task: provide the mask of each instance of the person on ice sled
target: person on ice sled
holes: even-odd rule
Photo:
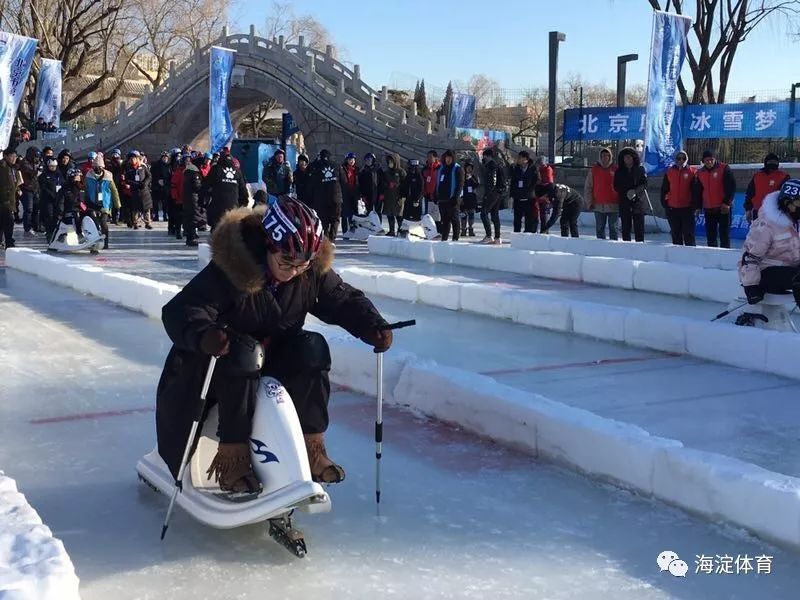
[[[332,484],[344,480],[344,470],[327,457],[323,435],[328,426],[330,351],[324,336],[302,329],[308,312],[326,323],[338,325],[382,353],[392,344],[392,331],[383,329],[388,324],[362,292],[345,283],[332,269],[334,250],[315,211],[290,196],[270,197],[264,214],[243,207],[224,214],[211,237],[212,261],[163,307],[162,320],[172,344],[157,389],[156,416],[158,451],[174,476],[177,472],[191,427],[193,408],[199,406],[201,389],[210,355],[220,356],[208,394],[209,404],[218,403],[220,448],[208,472],[230,499],[252,499],[262,490],[251,465],[249,437],[259,377],[239,375],[229,353],[234,342],[228,332],[248,335],[264,344],[266,355],[261,375],[274,377],[283,384],[294,402],[305,439],[313,480]]]

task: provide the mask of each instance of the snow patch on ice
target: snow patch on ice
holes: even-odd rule
[[[18,490],[15,481],[0,471],[0,598],[11,600],[79,600],[79,581],[72,563],[61,541],[53,537],[49,528],[43,524],[40,517]]]

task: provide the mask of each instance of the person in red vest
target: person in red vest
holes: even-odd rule
[[[546,156],[539,156],[536,161],[536,166],[538,170],[539,183],[546,185],[547,184],[554,184],[554,172],[552,166],[548,165]]]
[[[584,196],[588,210],[595,212],[596,228],[597,239],[605,239],[606,222],[608,225],[609,239],[617,240],[618,199],[618,195],[614,187],[614,176],[617,168],[613,165],[613,158],[610,149],[604,147],[600,152],[599,161],[591,167],[587,176],[584,187]]]
[[[693,194],[696,205],[701,204],[704,212],[707,243],[708,247],[717,247],[730,248],[731,209],[736,190],[736,182],[731,170],[727,164],[717,161],[715,153],[709,149],[703,152],[702,162],[703,166],[696,172]]]
[[[663,178],[661,192],[661,202],[666,212],[671,231],[672,243],[676,245],[695,246],[695,209],[693,193],[693,188],[696,171],[694,167],[689,166],[687,153],[681,150],[677,152],[674,164],[668,169]]]
[[[764,168],[760,170],[752,177],[745,194],[744,208],[748,222],[751,222],[758,218],[758,213],[766,196],[771,193],[779,190],[784,182],[790,178],[790,175],[784,171],[780,170],[779,157],[774,153],[768,153],[764,160]]]

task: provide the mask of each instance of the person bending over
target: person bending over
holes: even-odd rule
[[[331,360],[328,344],[321,334],[302,329],[308,312],[328,324],[336,324],[382,353],[392,345],[392,335],[385,320],[363,293],[347,284],[332,270],[333,252],[331,241],[324,236],[322,222],[313,210],[290,196],[270,197],[265,213],[241,207],[227,212],[216,225],[211,239],[212,261],[163,308],[162,321],[173,344],[165,363],[157,391],[157,430],[159,454],[176,475],[193,419],[193,407],[197,407],[209,356],[219,356],[207,400],[217,403],[219,411],[219,449],[209,471],[230,499],[250,499],[262,490],[251,465],[249,439],[259,377],[238,375],[229,353],[232,344],[228,331],[250,336],[264,344],[266,357],[260,376],[272,376],[282,383],[293,400],[304,435],[313,480],[332,484],[344,480],[344,470],[327,456],[323,438],[329,423],[328,408]]]

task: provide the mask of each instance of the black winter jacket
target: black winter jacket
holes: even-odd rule
[[[645,214],[648,203],[645,196],[647,188],[647,177],[637,152],[632,148],[623,148],[618,155],[618,168],[614,175],[614,187],[617,192],[620,207],[629,207],[633,214]],[[627,153],[633,157],[633,166],[629,170],[625,165],[624,158]],[[628,199],[627,194],[631,189],[637,192],[638,198],[634,200]]]
[[[510,182],[510,194],[511,198],[517,201],[532,201],[536,199],[535,188],[539,180],[538,171],[532,160],[529,159],[527,169],[524,171],[519,165],[515,165],[511,171]]]
[[[228,210],[248,205],[249,197],[244,178],[240,170],[235,167],[229,157],[226,157],[213,167],[208,176],[208,186],[211,192],[211,202],[208,210],[209,224],[213,227]]]
[[[183,221],[186,226],[193,224],[197,226],[202,222],[203,218],[200,202],[200,195],[203,183],[201,173],[195,164],[189,163],[186,167],[183,174],[182,203],[183,217]]]
[[[310,180],[310,168],[308,165],[305,170],[295,169],[293,176],[294,182],[295,192],[298,200],[308,205],[310,204],[310,196],[309,192]]]
[[[327,323],[340,326],[359,339],[386,322],[363,293],[347,284],[332,270],[333,246],[325,240],[322,252],[314,260],[313,267],[274,291],[267,280],[266,256],[268,251],[260,214],[244,207],[226,213],[215,229],[212,238],[212,262],[193,278],[162,310],[162,320],[173,345],[169,353],[158,385],[156,417],[159,453],[175,475],[192,422],[199,409],[200,390],[209,358],[200,352],[200,339],[205,331],[216,324],[226,324],[236,331],[269,342],[277,341],[284,335],[292,335],[301,330],[308,312]]]
[[[339,167],[328,160],[317,159],[310,167],[311,172],[309,180],[309,205],[321,215],[329,214],[335,205],[342,205],[342,192],[339,180]]]

